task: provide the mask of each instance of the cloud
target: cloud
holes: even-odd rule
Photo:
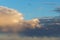
[[[23,20],[23,15],[17,11],[13,9],[8,8],[6,7],[0,6],[0,26],[3,25],[10,25],[14,23],[17,23],[21,20]]]
[[[60,25],[55,24],[51,25],[49,25],[53,23],[51,22],[54,22],[54,20],[51,20],[51,21],[47,19],[47,20],[42,19],[44,20],[39,19],[35,18],[37,19],[28,20],[24,20],[23,14],[22,14],[16,10],[14,9],[9,8],[1,6],[0,7],[0,33],[1,31],[4,32],[12,32],[20,34],[18,35],[27,36],[32,36],[30,37],[34,36],[38,36],[39,38],[39,36],[43,37],[44,36],[49,36],[47,37],[51,36],[49,37],[54,36],[60,36],[60,31],[59,33]],[[43,22],[41,23],[45,22],[43,23],[47,25],[43,25],[45,26],[43,28],[40,23]],[[50,24],[47,24],[45,23],[49,23],[50,22]]]
[[[42,2],[43,4],[52,5],[56,5],[58,3],[54,2]]]
[[[58,7],[57,7],[52,11],[55,11],[59,13],[60,13],[60,6]]]
[[[7,8],[9,7],[0,6],[0,28],[2,28],[2,31],[10,31],[8,30],[12,31],[12,30],[16,32],[16,31],[20,31],[25,29],[26,28],[35,28],[36,26],[40,27],[39,24],[39,20],[37,19],[27,20],[29,21],[24,20],[23,14],[22,14],[16,10],[15,9]]]

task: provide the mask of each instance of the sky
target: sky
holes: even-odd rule
[[[18,10],[19,12],[23,14],[25,19],[27,20],[35,18],[39,18],[48,16],[53,17],[54,16],[58,16],[59,14],[57,12],[53,11],[54,9],[60,6],[60,0],[0,0],[0,6],[4,6],[14,9]]]

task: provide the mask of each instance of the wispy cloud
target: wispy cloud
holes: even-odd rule
[[[49,5],[56,5],[58,3],[54,2],[41,2],[42,4]]]

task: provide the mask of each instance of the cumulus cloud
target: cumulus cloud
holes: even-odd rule
[[[29,21],[24,20],[24,19],[23,15],[19,12],[17,10],[6,7],[2,6],[0,6],[0,28],[2,28],[2,31],[6,31],[11,29],[12,30],[16,31],[19,30],[19,32],[22,28],[22,30],[26,28],[34,28],[37,27],[35,26],[40,27],[39,22],[39,20],[37,19],[27,20]]]
[[[6,7],[0,6],[0,25],[10,25],[14,23],[18,23],[19,21],[23,20],[23,15],[17,11],[13,9],[8,8]]]

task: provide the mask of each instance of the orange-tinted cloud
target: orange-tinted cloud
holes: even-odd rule
[[[2,28],[2,31],[6,31],[11,29],[12,30],[16,32],[17,31],[24,30],[26,28],[31,28],[40,27],[39,22],[39,20],[37,19],[27,20],[29,21],[24,20],[24,18],[22,14],[16,10],[9,8],[1,6],[0,7],[0,28]]]

